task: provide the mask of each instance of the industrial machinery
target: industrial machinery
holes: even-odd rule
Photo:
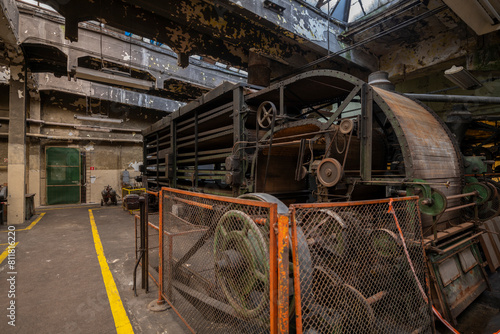
[[[109,202],[109,204],[117,205],[117,195],[115,190],[109,185],[108,185],[103,188],[105,189],[101,191],[102,198],[101,201],[101,206],[105,205],[104,204],[108,205],[108,200]]]
[[[287,206],[299,203],[333,203],[417,195],[427,256],[427,264],[434,279],[432,285],[434,305],[452,322],[487,286],[487,279],[477,245],[478,222],[498,215],[500,199],[495,184],[482,179],[465,176],[464,162],[480,164],[477,158],[464,158],[454,136],[442,120],[424,105],[391,90],[387,80],[374,80],[368,84],[348,74],[332,70],[315,70],[300,74],[265,88],[244,84],[225,83],[156,123],[144,131],[144,169],[148,190],[157,190],[164,187],[278,203],[283,215],[288,213]],[[296,252],[311,265],[311,275],[325,277],[331,282],[343,281],[321,265],[328,256],[338,257],[340,252],[355,252],[351,246],[326,245],[346,232],[351,243],[369,234],[372,246],[378,249],[379,257],[391,257],[391,246],[400,247],[401,241],[394,231],[374,222],[366,223],[366,213],[337,212],[326,207],[298,224],[300,238],[308,239]],[[252,246],[250,252],[265,262],[266,254],[261,251],[268,237],[261,235],[250,216],[229,210],[221,213],[212,225],[205,221],[199,224],[212,231],[203,241],[214,238],[227,249],[215,250],[215,271],[222,279],[232,262],[245,263],[228,245],[227,234],[245,234]],[[369,316],[373,318],[368,301],[373,303],[387,295],[381,290],[361,291],[360,275],[356,284],[346,281],[332,289],[352,300],[364,294],[362,305]],[[234,297],[234,287],[229,284],[224,291],[229,303],[240,316],[248,317],[249,309],[265,307],[256,300],[243,302]],[[173,205],[170,209],[173,216],[182,217],[180,206]],[[313,328],[314,332],[330,332],[337,327],[324,325],[326,329]],[[419,231],[413,231],[413,242],[417,242]],[[381,269],[365,267],[369,273]],[[348,265],[357,267],[354,258]],[[179,220],[194,222],[185,217]]]

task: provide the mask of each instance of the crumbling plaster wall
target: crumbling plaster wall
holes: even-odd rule
[[[164,113],[105,102],[87,99],[67,94],[54,92],[42,92],[41,97],[41,120],[49,122],[65,123],[86,126],[100,126],[106,128],[112,128],[137,129],[137,132],[100,132],[75,129],[71,127],[52,125],[42,125],[39,133],[43,135],[70,138],[80,138],[80,140],[54,140],[50,138],[31,138],[30,143],[31,147],[40,148],[30,150],[30,161],[39,161],[40,178],[38,188],[40,205],[46,205],[46,165],[45,150],[49,147],[73,147],[78,149],[85,155],[86,161],[85,167],[86,177],[85,183],[86,191],[86,198],[81,202],[94,203],[99,203],[101,198],[101,192],[106,185],[111,185],[121,197],[121,174],[127,167],[132,181],[134,176],[140,175],[137,168],[142,161],[142,137],[139,131],[160,119],[165,115]],[[125,120],[122,124],[85,121],[76,119],[74,115],[85,116],[100,114],[112,118]],[[32,188],[36,188],[36,180],[29,180],[33,184]],[[38,167],[30,163],[30,170]],[[117,139],[123,142],[109,142]],[[39,153],[39,157],[32,156]]]
[[[0,185],[7,183],[8,147],[8,141],[7,134],[9,130],[9,126],[8,121],[2,120],[1,118],[8,117],[9,115],[9,85],[0,85],[0,141]]]

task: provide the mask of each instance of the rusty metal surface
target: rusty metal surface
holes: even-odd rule
[[[240,2],[225,0],[216,3],[196,0],[164,1],[161,4],[153,1],[116,1],[96,2],[92,0],[74,0],[68,1],[47,0],[42,1],[52,6],[66,18],[65,36],[72,41],[78,41],[78,22],[91,19],[100,20],[108,25],[166,44],[179,56],[179,65],[186,67],[189,63],[189,55],[200,55],[241,67],[247,67],[249,62],[249,53],[253,51],[271,60],[273,77],[289,72],[290,68],[298,67],[315,60],[326,54],[328,50],[337,50],[343,47],[338,42],[326,21],[316,13],[293,1],[278,0],[288,8],[285,17],[263,6],[261,1],[250,1]],[[363,75],[364,69],[360,66],[350,66],[354,60],[370,68],[374,62],[365,60],[370,56],[362,51],[358,51],[326,61],[324,67],[345,68]],[[311,34],[317,38],[308,40]]]
[[[456,317],[461,313],[484,291],[488,288],[488,283],[482,265],[482,260],[480,256],[478,247],[476,242],[470,240],[464,245],[455,247],[441,255],[430,255],[430,261],[429,265],[435,278],[433,281],[434,286],[432,290],[436,291],[437,297],[438,308],[444,316],[454,323],[456,322]]]
[[[403,150],[406,150],[405,163],[406,177],[413,179],[422,179],[428,182],[445,182],[450,181],[450,186],[432,186],[441,191],[447,196],[456,195],[461,193],[463,173],[460,158],[457,153],[453,141],[441,122],[440,123],[435,115],[417,103],[399,94],[373,87],[375,92],[379,99],[375,98],[378,103],[382,101],[390,108],[392,115],[388,115],[389,119],[393,125]],[[461,215],[458,211],[442,215],[441,221],[456,219]],[[449,206],[456,206],[461,202],[457,199],[449,200]],[[432,223],[428,220],[423,220],[424,228]]]

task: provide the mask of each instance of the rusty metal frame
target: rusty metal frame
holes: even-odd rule
[[[291,218],[292,240],[293,257],[292,261],[293,269],[293,279],[295,304],[296,324],[296,334],[302,334],[302,314],[301,301],[300,278],[300,265],[298,251],[297,229],[296,214],[296,206],[292,205],[290,214]]]
[[[281,215],[278,218],[278,267],[278,315],[278,333],[288,333],[289,323],[289,284],[288,280],[289,272],[289,220],[287,216]]]
[[[150,275],[159,288],[158,303],[164,303],[166,301],[192,333],[195,333],[194,329],[190,326],[173,304],[171,298],[171,292],[164,293],[165,288],[163,283],[164,273],[164,268],[163,264],[164,256],[164,236],[166,235],[169,239],[169,254],[172,254],[172,238],[177,235],[195,232],[200,230],[176,233],[172,234],[164,231],[163,210],[163,199],[169,197],[180,201],[180,198],[164,194],[167,192],[175,194],[184,195],[230,203],[265,208],[269,209],[270,223],[269,237],[270,277],[270,334],[284,334],[289,332],[289,311],[288,278],[289,271],[288,264],[288,229],[289,221],[287,216],[278,216],[276,203],[260,202],[252,200],[243,199],[197,193],[166,187],[162,187],[159,192],[159,223],[158,230],[164,232],[159,234],[159,266],[158,270],[159,276],[157,281]],[[213,209],[213,206],[188,200],[182,199],[182,201],[192,205],[199,206],[206,209]],[[167,281],[167,290],[171,284],[171,276],[170,278],[170,285]],[[173,271],[169,268],[169,274]],[[153,224],[149,224],[153,227],[156,228]]]
[[[358,206],[370,204],[380,204],[392,202],[399,202],[413,200],[417,200],[420,198],[417,196],[408,196],[404,197],[392,198],[372,200],[357,201],[341,202],[319,203],[290,204],[290,207],[292,211],[295,209],[312,208],[316,208],[339,207],[345,207]]]

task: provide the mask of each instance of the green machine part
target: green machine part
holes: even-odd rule
[[[408,195],[413,195],[416,193],[413,189],[420,189],[422,196],[418,201],[420,211],[424,214],[432,216],[436,216],[442,213],[446,209],[447,205],[447,199],[443,192],[437,189],[433,189],[428,185],[426,181],[419,179],[414,179],[413,182],[418,184],[413,184],[407,190]]]
[[[472,198],[476,204],[482,204],[490,200],[492,193],[491,189],[489,188],[487,184],[476,182],[472,183],[470,183],[465,186],[462,191],[464,194],[469,193],[476,191],[478,195]],[[466,197],[466,198],[470,203],[471,199],[471,198],[470,197]]]
[[[487,171],[487,166],[485,162],[486,157],[482,156],[464,156],[464,160],[465,172],[467,174],[479,174],[486,173]]]

